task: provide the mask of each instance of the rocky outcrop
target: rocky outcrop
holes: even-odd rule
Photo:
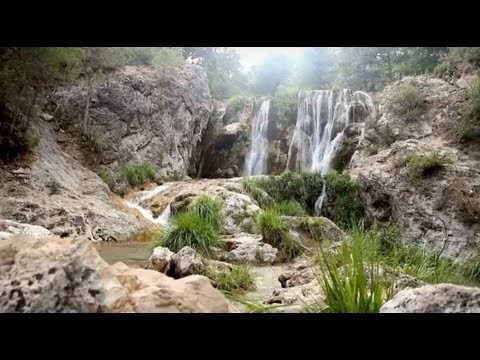
[[[86,236],[93,240],[110,240],[123,241],[129,239],[134,233],[146,230],[146,225],[138,213],[121,210],[122,200],[111,193],[106,185],[98,175],[84,167],[77,159],[63,151],[57,142],[55,132],[50,124],[39,119],[31,124],[40,141],[34,151],[28,164],[20,168],[11,167],[0,168],[0,217],[11,220],[32,225],[42,226],[56,235],[64,237]]]
[[[379,116],[376,123],[367,123],[364,137],[350,164],[350,172],[358,179],[362,200],[368,220],[388,221],[393,219],[403,228],[406,236],[411,242],[424,245],[434,251],[440,251],[451,258],[465,257],[480,239],[480,227],[477,218],[480,211],[480,203],[476,200],[480,193],[480,160],[475,153],[456,141],[455,133],[466,94],[466,89],[449,83],[443,80],[426,76],[419,76],[412,78],[408,78],[389,86],[375,98],[379,106]],[[387,106],[390,98],[399,91],[401,85],[407,81],[412,81],[417,91],[425,97],[424,108],[415,112],[414,117],[396,113]],[[445,155],[450,160],[442,169],[412,181],[404,160],[411,154],[422,154],[435,152]],[[383,137],[385,141],[379,141]]]
[[[90,90],[80,86],[64,88],[57,91],[54,100],[58,110],[54,115],[70,122],[73,127],[82,129],[84,133],[94,134],[95,141],[98,145],[99,161],[116,174],[122,166],[149,162],[154,164],[160,176],[170,176],[180,174],[197,175],[201,151],[200,145],[213,108],[212,100],[205,72],[201,67],[191,64],[187,64],[176,70],[158,69],[142,66],[127,66],[109,76],[106,80],[93,85]]]
[[[205,194],[223,201],[224,207],[224,212],[225,218],[223,231],[227,234],[232,234],[244,232],[252,232],[255,217],[261,210],[244,191],[241,178],[233,178],[231,179],[207,179],[180,181],[174,183],[166,189],[162,191],[152,198],[141,203],[141,206],[151,209],[153,213],[160,214],[170,203],[172,213],[188,210],[198,196]]]
[[[155,270],[133,269],[122,263],[117,263],[110,266],[100,258],[92,245],[84,238],[71,239],[54,237],[46,238],[36,238],[25,235],[17,235],[0,242],[0,312],[227,312],[232,311],[223,295],[212,287],[208,278],[197,275],[175,280]]]
[[[34,225],[24,224],[9,220],[0,219],[0,240],[5,240],[10,237],[17,234],[24,234],[29,235],[33,237],[42,237],[53,236],[54,234],[50,231],[40,226]]]
[[[380,313],[480,313],[480,289],[454,285],[452,284],[439,284],[437,285],[429,285],[413,289],[404,290],[395,295],[392,299],[384,304],[381,309]]]
[[[230,262],[248,263],[253,264],[261,263],[272,264],[276,262],[277,258],[278,249],[272,247],[272,246],[268,244],[252,243],[245,243],[240,245],[228,253],[227,260]]]

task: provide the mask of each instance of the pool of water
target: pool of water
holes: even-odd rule
[[[118,262],[122,262],[132,267],[143,268],[147,265],[150,256],[152,252],[152,245],[147,243],[137,243],[129,242],[125,243],[105,242],[101,242],[94,244],[99,254],[107,263],[112,264]]]

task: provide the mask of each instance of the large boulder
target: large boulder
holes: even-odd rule
[[[268,244],[249,243],[245,243],[240,245],[236,248],[228,253],[227,260],[231,262],[235,262],[255,264],[258,263],[272,264],[276,262],[277,258],[278,249],[275,248]]]
[[[101,259],[91,243],[84,238],[73,239],[56,237],[44,238],[36,238],[26,235],[16,235],[0,242],[0,312],[227,312],[232,311],[223,295],[212,287],[209,280],[202,276],[190,276],[177,281],[155,270],[133,269],[122,263],[117,263],[111,266]]]
[[[440,284],[436,285],[428,285],[413,289],[404,290],[395,295],[392,299],[384,304],[381,309],[380,313],[480,313],[480,289],[449,284]]]
[[[88,115],[91,123],[89,131],[95,135],[99,150],[99,161],[116,173],[124,165],[138,164],[147,161],[155,165],[160,176],[170,176],[183,173],[197,173],[196,165],[200,160],[201,141],[213,109],[212,100],[205,71],[198,65],[186,64],[177,69],[157,69],[145,66],[127,66],[109,75],[107,79],[94,85],[90,92],[83,86],[70,86],[57,90],[54,100],[58,108],[58,114],[64,119],[70,120],[75,127],[80,127],[79,119],[84,119],[87,100],[90,96]]]

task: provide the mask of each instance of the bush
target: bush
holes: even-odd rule
[[[148,180],[153,181],[155,180],[156,174],[155,170],[151,164],[145,163],[141,165],[128,166],[123,169],[122,174],[123,177],[126,178],[130,185],[135,186],[145,184]]]
[[[223,209],[223,202],[219,200],[214,199],[206,195],[202,195],[195,201],[191,210],[194,213],[211,225],[214,229],[218,231],[222,228],[224,218]]]
[[[358,183],[347,174],[340,174],[333,170],[328,172],[325,177],[326,185],[326,200],[325,204],[322,208],[322,214],[334,222],[343,229],[350,229],[362,219],[363,219],[363,209],[360,200]]]
[[[408,170],[409,177],[412,179],[417,179],[431,175],[435,173],[444,168],[446,164],[451,163],[451,161],[446,154],[443,154],[438,151],[434,151],[421,154],[410,154],[407,158],[405,163]]]
[[[439,59],[441,60],[435,69],[435,73],[446,74],[452,74],[460,63],[465,62],[469,63],[477,67],[480,67],[480,47],[454,47],[449,49],[450,51]]]
[[[180,213],[173,217],[170,227],[165,234],[155,246],[163,246],[168,248],[172,251],[176,252],[185,246],[189,246],[205,255],[210,255],[213,248],[220,245],[220,241],[218,233],[210,224],[196,213],[187,212],[185,213]]]
[[[283,216],[308,216],[307,212],[303,206],[299,203],[293,200],[284,200],[273,206],[272,208],[278,215]]]
[[[256,220],[264,241],[272,246],[277,248],[280,250],[283,260],[290,260],[299,255],[303,250],[302,246],[297,241],[291,237],[285,224],[274,209],[268,209],[265,211],[258,214]]]
[[[284,85],[280,85],[277,89],[275,93],[274,100],[274,105],[276,109],[278,121],[282,124],[288,125],[289,124],[294,124],[296,117],[298,98],[299,89],[296,87],[289,87]]]
[[[239,111],[243,110],[250,99],[249,97],[241,95],[236,95],[232,97],[227,101],[226,112],[223,118],[223,121],[224,125],[234,122],[237,120],[235,117]]]
[[[242,181],[243,186],[246,192],[258,203],[260,207],[264,209],[274,205],[274,201],[267,192],[260,187],[258,179],[256,179],[245,177]]]
[[[214,281],[217,285],[217,289],[228,292],[235,293],[242,293],[245,291],[254,290],[256,286],[255,282],[255,278],[249,266],[245,265],[235,265],[229,270],[220,272],[208,266],[205,269],[204,275]]]
[[[288,171],[276,176],[268,176],[249,179],[247,184],[246,189],[250,194],[255,193],[254,198],[257,199],[261,192],[255,189],[263,190],[271,198],[276,202],[279,202],[292,199],[308,209],[309,213],[313,214],[316,200],[321,193],[323,185],[323,179],[320,172],[308,172],[296,173]],[[265,201],[263,205],[268,202],[268,206],[264,206],[259,202],[263,208],[273,205],[271,201]],[[262,195],[263,199],[266,196]],[[244,186],[246,185],[244,181]]]
[[[274,247],[280,247],[284,240],[287,236],[288,230],[285,225],[283,221],[279,216],[276,211],[271,209],[267,209],[257,215],[257,223],[260,230],[262,234],[264,241]]]
[[[462,115],[458,130],[459,135],[460,139],[465,140],[471,140],[480,139],[480,73],[478,79],[473,83],[471,88],[469,94],[468,100],[462,111]]]
[[[387,109],[397,115],[401,115],[406,117],[412,119],[419,116],[424,112],[426,108],[425,103],[425,95],[420,91],[416,87],[413,81],[406,81],[398,86],[397,91],[388,101],[387,105]]]

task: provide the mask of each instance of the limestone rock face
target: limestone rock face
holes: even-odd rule
[[[99,145],[100,161],[115,172],[124,165],[138,164],[147,161],[155,165],[160,176],[190,173],[196,175],[197,171],[196,166],[200,159],[200,148],[203,135],[213,109],[213,104],[205,72],[201,67],[191,64],[187,64],[176,70],[156,69],[144,66],[127,66],[109,76],[106,80],[93,86],[90,96],[89,116],[91,120],[90,132],[95,134]],[[79,119],[83,119],[86,104],[89,93],[85,88],[77,86],[60,89],[56,92],[55,101],[58,106],[58,115],[80,126]]]
[[[91,243],[84,238],[79,237],[73,240],[68,238],[48,237],[37,238],[26,235],[15,235],[0,243],[0,312],[228,312],[232,310],[227,301],[221,293],[212,287],[208,278],[199,275],[189,276],[179,280],[174,279],[154,270],[133,269],[122,263],[117,263],[110,266],[101,259]]]

